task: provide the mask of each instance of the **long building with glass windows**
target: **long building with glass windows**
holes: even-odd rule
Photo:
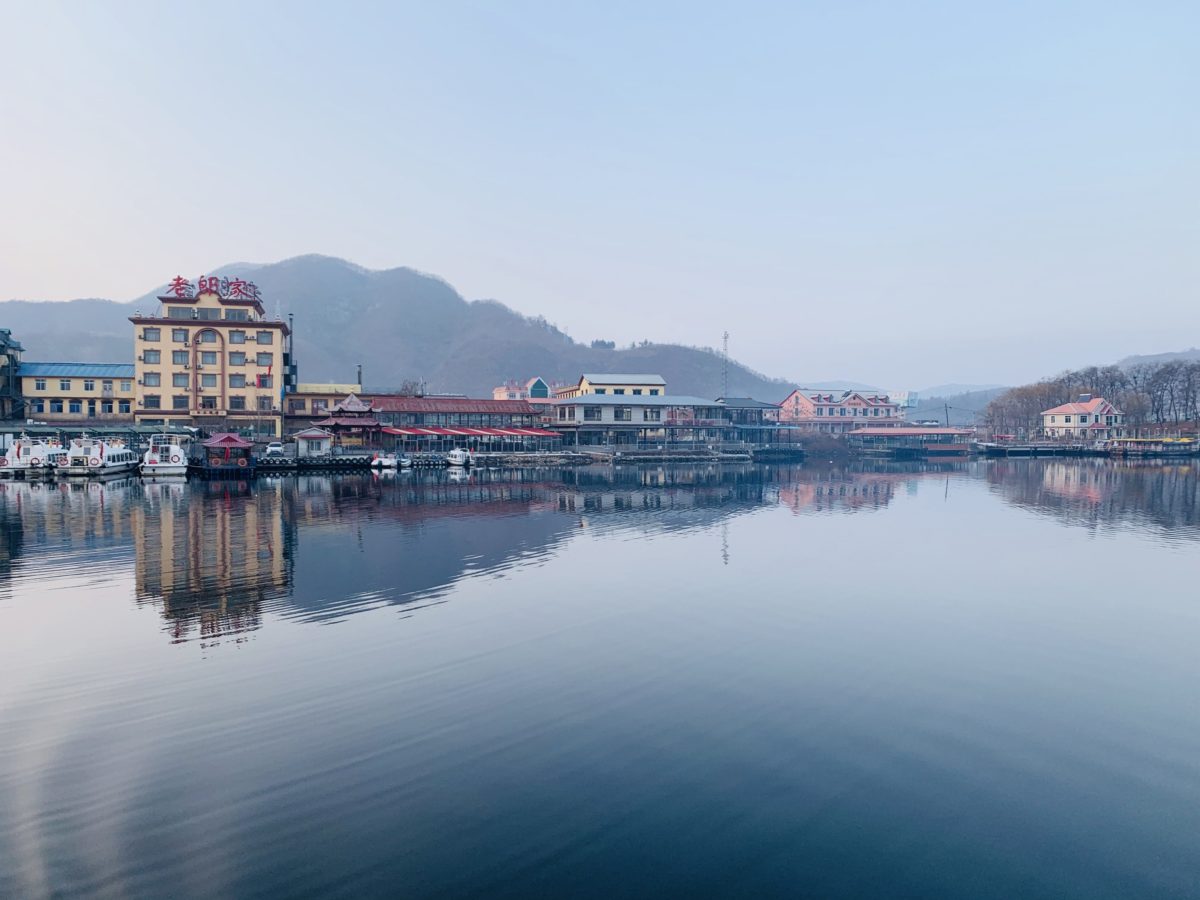
[[[100,425],[132,422],[135,397],[135,367],[130,364],[69,362],[30,362],[21,362],[17,371],[24,400],[24,418],[48,424]]]

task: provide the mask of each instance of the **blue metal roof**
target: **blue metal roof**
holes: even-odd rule
[[[18,377],[82,377],[105,378],[134,378],[136,367],[132,364],[65,362],[23,362],[18,367]]]

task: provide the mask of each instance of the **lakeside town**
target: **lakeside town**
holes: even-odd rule
[[[19,336],[0,329],[0,474],[10,477],[61,474],[92,476],[132,471],[165,475],[201,474],[247,476],[260,469],[504,465],[613,461],[737,461],[798,460],[811,451],[892,459],[955,458],[977,453],[995,456],[1109,455],[1139,457],[1197,456],[1195,426],[1135,428],[1112,400],[1086,392],[1040,411],[1040,428],[1005,431],[1006,420],[968,425],[909,418],[916,397],[906,392],[793,389],[785,398],[701,397],[677,391],[658,373],[590,372],[562,384],[530,372],[494,388],[491,397],[367,390],[360,367],[353,382],[304,383],[292,345],[294,321],[268,317],[260,290],[251,281],[213,277],[172,279],[154,314],[130,316],[133,359],[106,363],[25,360]]]

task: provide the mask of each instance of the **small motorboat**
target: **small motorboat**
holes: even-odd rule
[[[124,441],[97,439],[85,435],[72,441],[66,458],[57,465],[58,473],[73,477],[97,478],[130,472],[137,469],[139,462],[138,456],[124,445]]]
[[[382,469],[394,469],[400,467],[400,462],[396,454],[376,453],[372,458],[370,465],[371,468]]]
[[[454,467],[470,467],[473,463],[473,458],[469,451],[457,448],[452,450],[447,454],[446,459],[447,465]]]

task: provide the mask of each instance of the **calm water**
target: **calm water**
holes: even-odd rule
[[[850,472],[806,468],[592,471],[315,477],[235,484],[0,485],[0,895],[117,897],[454,896],[1196,897],[1200,887],[1200,476],[1187,466],[1011,461]]]

